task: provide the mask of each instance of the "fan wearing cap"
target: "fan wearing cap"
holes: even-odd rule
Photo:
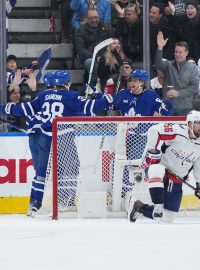
[[[7,56],[7,84],[9,85],[14,83],[15,85],[19,85],[21,89],[23,85],[23,84],[28,82],[26,81],[30,79],[30,77],[33,81],[33,77],[32,74],[34,70],[38,68],[38,61],[35,60],[31,62],[32,63],[25,67],[18,67],[17,58],[15,55],[12,54]],[[32,89],[31,85],[28,85],[31,90],[34,91],[36,90],[34,89]]]

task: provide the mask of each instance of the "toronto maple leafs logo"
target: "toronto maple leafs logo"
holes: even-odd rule
[[[132,109],[131,107],[126,115],[129,116],[135,116],[136,114],[135,110],[132,106]]]

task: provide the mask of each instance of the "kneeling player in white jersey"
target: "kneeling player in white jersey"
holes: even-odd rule
[[[149,191],[153,205],[146,204],[137,199],[136,202],[132,196],[130,200],[128,211],[128,218],[131,222],[135,222],[138,216],[141,214],[147,218],[159,220],[169,223],[173,221],[180,207],[182,196],[182,183],[187,179],[190,172],[193,168],[193,174],[196,181],[196,185],[195,196],[200,199],[200,120],[200,112],[196,111],[191,111],[187,116],[187,126],[175,124],[161,124],[155,125],[149,128],[147,146],[149,150],[147,151],[146,158],[147,167],[145,172],[149,180]]]

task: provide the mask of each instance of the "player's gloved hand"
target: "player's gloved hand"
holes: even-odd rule
[[[146,159],[146,163],[149,165],[153,164],[157,164],[160,163],[161,157],[161,153],[162,155],[161,151],[155,149],[151,149],[147,151]]]
[[[6,115],[10,115],[11,114],[12,106],[17,105],[13,102],[10,102],[4,105],[0,106],[0,112]]]
[[[104,97],[108,102],[109,104],[116,108],[118,108],[119,103],[120,101],[120,97],[116,94],[107,94],[103,95],[103,99]]]
[[[95,86],[94,86],[91,84],[87,84],[83,86],[82,89],[83,93],[86,95],[90,95],[96,92],[96,90]]]
[[[113,104],[113,102],[114,100],[112,95],[110,94],[106,94],[102,96],[105,100],[106,99],[109,104]]]
[[[161,104],[159,112],[161,115],[165,115],[168,116],[173,115],[173,106],[171,101],[169,100],[163,100],[163,102]]]
[[[102,98],[103,94],[98,92],[94,92],[96,93],[91,94],[90,98],[91,96],[91,99],[98,99]]]
[[[199,182],[197,183],[196,184],[195,195],[199,200],[200,198],[200,182]]]

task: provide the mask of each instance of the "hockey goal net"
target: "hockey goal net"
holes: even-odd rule
[[[153,117],[72,117],[56,118],[53,123],[53,133],[52,146],[47,173],[47,183],[43,203],[43,208],[50,209],[52,212],[53,219],[57,219],[60,215],[68,217],[82,217],[80,213],[87,212],[87,217],[96,217],[95,212],[101,206],[106,217],[126,216],[126,209],[127,197],[133,192],[137,198],[149,202],[148,185],[145,181],[143,171],[140,167],[142,156],[146,146],[147,138],[147,132],[150,126],[161,123],[172,124],[176,123],[181,124],[185,124],[185,117],[163,117],[155,116]],[[184,185],[184,194],[182,202],[181,209],[198,209],[200,204],[193,194],[194,192]],[[194,179],[191,173],[190,180],[194,185]]]

